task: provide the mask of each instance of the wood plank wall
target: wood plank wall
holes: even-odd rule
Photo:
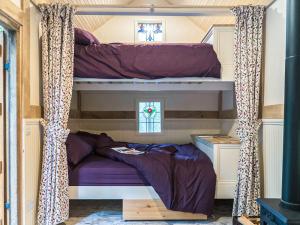
[[[30,69],[30,37],[30,0],[23,0],[24,14],[24,43],[23,41],[24,49],[24,55],[23,59],[24,69],[23,67],[24,73],[24,117],[27,118],[41,118],[42,114],[42,109],[41,105],[31,105],[30,102],[30,88],[40,88],[38,87],[30,87],[30,74],[31,76]],[[37,5],[41,3],[47,3],[47,1],[45,0],[34,0],[34,5]],[[39,63],[39,60],[38,62],[35,63]]]

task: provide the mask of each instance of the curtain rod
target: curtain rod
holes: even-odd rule
[[[184,6],[168,5],[157,6],[153,5],[132,6],[120,5],[107,5],[79,4],[75,4],[76,11],[76,15],[131,15],[166,16],[217,16],[215,15],[221,16],[232,15],[230,11],[235,5],[229,6],[215,6],[211,5],[201,6],[194,6],[188,5]],[[34,0],[29,1],[37,8],[39,8],[38,3]],[[266,9],[273,5],[276,0],[272,0],[267,6],[266,4]]]
[[[37,0],[30,0],[30,3],[37,8],[39,8],[38,4],[39,5],[40,4],[35,1]]]
[[[277,0],[272,0],[267,6],[266,4],[266,9],[267,9],[273,5],[276,1]]]
[[[156,6],[152,5],[148,6],[142,5],[144,6],[133,6],[103,5],[75,5],[76,9],[77,7],[76,15],[131,15],[166,16],[196,16],[219,15],[231,15],[230,10],[233,6],[202,6],[198,7],[192,6]]]

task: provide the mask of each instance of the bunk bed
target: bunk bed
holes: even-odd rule
[[[233,57],[232,46],[227,44],[233,41],[233,36],[232,27],[227,27],[218,30],[217,34],[211,30],[203,41],[198,44],[136,44],[124,44],[118,43],[102,44],[91,34],[80,29],[75,29],[74,71],[74,85],[73,89],[77,91],[90,90],[114,90],[125,91],[129,90],[140,91],[203,91],[207,90],[218,91],[226,91],[233,90]]]
[[[183,45],[178,44],[154,45],[136,45],[115,43],[111,44],[102,44],[91,34],[78,29],[75,30],[74,75],[74,91],[121,91],[233,91],[233,57],[232,46],[227,44],[233,41],[232,26],[215,30],[211,30],[205,38],[204,43]],[[133,166],[127,161],[114,155],[107,157],[100,154],[95,154],[95,147],[91,147],[82,161],[74,166],[69,163],[70,191],[70,199],[123,199],[123,220],[147,220],[206,219],[211,215],[212,205],[207,204],[207,210],[182,210],[186,212],[172,211],[167,209],[180,210],[167,204],[162,204],[163,195],[150,185],[148,181],[140,172],[139,166]],[[210,179],[213,175],[214,167],[202,151],[193,146],[193,152],[195,148],[201,156],[208,160]],[[80,136],[93,146],[98,135],[86,134]],[[214,198],[215,185],[212,185],[207,193],[211,193],[208,202]],[[176,54],[176,60],[171,62],[171,58]],[[150,55],[145,63],[145,58],[150,51]],[[114,175],[116,179],[106,179]],[[152,68],[159,63],[159,68]],[[202,203],[203,199],[195,203],[196,204]]]
[[[216,178],[212,163],[207,155],[198,149],[192,144],[177,145],[173,144],[140,144],[115,141],[106,134],[103,133],[98,135],[81,132],[70,135],[67,141],[67,147],[69,162],[69,182],[71,186],[84,187],[103,187],[108,187],[111,193],[106,192],[105,198],[116,199],[120,193],[126,194],[130,187],[139,187],[143,186],[152,191],[151,199],[159,197],[167,208],[176,211],[195,213],[210,216],[213,210]],[[138,154],[132,154],[116,151],[116,149],[125,148],[138,150]],[[111,192],[111,187],[119,187],[120,192]],[[86,140],[88,138],[94,142],[89,144]],[[99,195],[103,197],[103,192]],[[144,195],[141,199],[145,200]],[[99,196],[93,196],[98,199]],[[135,193],[135,200],[137,196]]]

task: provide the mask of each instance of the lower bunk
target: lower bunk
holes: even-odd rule
[[[67,141],[67,147],[69,166],[69,171],[70,199],[123,199],[123,220],[205,220],[212,214],[214,199],[216,182],[216,178],[212,164],[207,156],[201,151],[191,144],[183,145],[166,144],[162,145],[153,145],[137,144],[122,142],[115,142],[111,138],[104,134],[98,135],[94,135],[81,132],[76,134],[70,134]],[[113,150],[119,148],[135,149],[140,152],[139,154],[128,154]]]

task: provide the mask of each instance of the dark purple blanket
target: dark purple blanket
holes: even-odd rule
[[[146,186],[150,186],[149,185],[138,171],[133,167],[125,163],[118,161],[113,160],[106,157],[102,157],[95,154],[91,154],[82,161],[76,166],[69,171],[69,185],[72,186]]]
[[[197,213],[202,213],[210,216],[212,213],[215,192],[216,178],[213,166],[209,158],[192,144],[180,145],[153,145],[131,144],[112,142],[110,146],[101,147],[96,149],[97,154],[116,160],[124,162],[136,168],[151,185],[156,191],[167,208],[172,210]],[[123,146],[145,151],[143,155],[130,155],[119,153],[111,149],[112,146]]]
[[[221,66],[216,54],[213,49],[212,45],[202,44],[141,44],[137,45],[131,44],[119,44],[81,45],[75,44],[74,71],[74,76],[78,77],[89,78],[120,79],[140,78],[141,79],[153,79],[177,77],[207,77],[220,78],[220,72]]]

